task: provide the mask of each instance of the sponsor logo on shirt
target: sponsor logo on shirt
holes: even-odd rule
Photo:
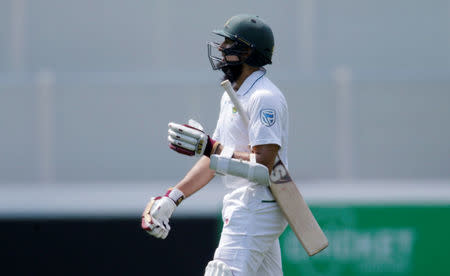
[[[260,111],[260,119],[263,125],[267,126],[268,127],[272,126],[275,123],[276,119],[276,114],[275,110],[271,109],[264,109]]]

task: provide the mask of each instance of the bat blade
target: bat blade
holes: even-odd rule
[[[287,170],[281,160],[278,160],[273,169],[270,178],[271,182],[270,189],[291,228],[309,256],[312,256],[320,252],[328,246],[328,241],[322,230],[316,220],[309,207],[303,198],[296,185],[292,180]]]

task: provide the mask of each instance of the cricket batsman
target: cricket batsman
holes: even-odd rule
[[[274,37],[271,29],[259,16],[244,14],[231,17],[226,23],[223,28],[212,32],[224,40],[218,43],[208,42],[208,54],[213,70],[221,70],[224,74],[224,80],[229,79],[249,121],[248,128],[243,121],[227,94],[223,94],[220,104],[220,112],[215,131],[211,136],[205,133],[201,125],[192,120],[187,124],[169,123],[168,135],[169,147],[180,154],[200,157],[198,161],[180,182],[168,190],[165,195],[152,198],[144,210],[141,227],[154,237],[165,239],[170,231],[169,220],[176,207],[185,199],[209,183],[216,174],[215,170],[210,169],[210,156],[214,154],[221,156],[220,172],[226,172],[237,168],[229,167],[227,160],[238,159],[247,161],[239,170],[247,170],[249,178],[237,177],[231,174],[222,177],[229,192],[224,196],[222,209],[223,225],[219,245],[215,252],[213,260],[209,262],[205,270],[205,276],[215,275],[224,276],[282,276],[281,252],[278,239],[287,226],[287,222],[267,185],[255,182],[253,176],[256,166],[265,166],[270,173],[277,155],[287,167],[288,127],[288,109],[286,100],[281,91],[267,78],[264,66],[271,63],[274,46]]]

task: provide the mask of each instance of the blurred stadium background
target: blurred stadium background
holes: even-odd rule
[[[285,1],[117,1],[1,0],[0,7],[0,240],[1,270],[10,275],[92,274],[135,275],[145,273],[156,275],[201,275],[205,265],[212,257],[220,229],[221,198],[225,191],[217,179],[187,201],[176,211],[171,234],[165,242],[150,238],[139,229],[139,217],[149,197],[160,194],[179,180],[195,161],[175,154],[167,149],[166,135],[168,121],[182,122],[193,118],[203,123],[209,132],[213,132],[218,114],[221,74],[211,70],[207,57],[206,41],[215,39],[210,30],[222,26],[229,17],[238,13],[256,13],[267,21],[274,31],[276,43],[273,65],[268,66],[269,76],[285,93],[290,107],[290,135],[289,162],[290,170],[330,240],[329,249],[309,259],[288,229],[281,238],[285,275],[449,275],[450,217],[450,2],[446,0],[420,1],[293,0]]]

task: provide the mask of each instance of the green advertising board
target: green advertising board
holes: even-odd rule
[[[392,205],[385,206],[377,205],[343,205],[322,207],[314,204],[311,209],[329,240],[329,247],[315,256],[308,257],[289,226],[280,238],[280,242],[282,250],[284,276],[311,275],[347,275],[369,275],[373,276],[384,275],[450,275],[450,205]]]

